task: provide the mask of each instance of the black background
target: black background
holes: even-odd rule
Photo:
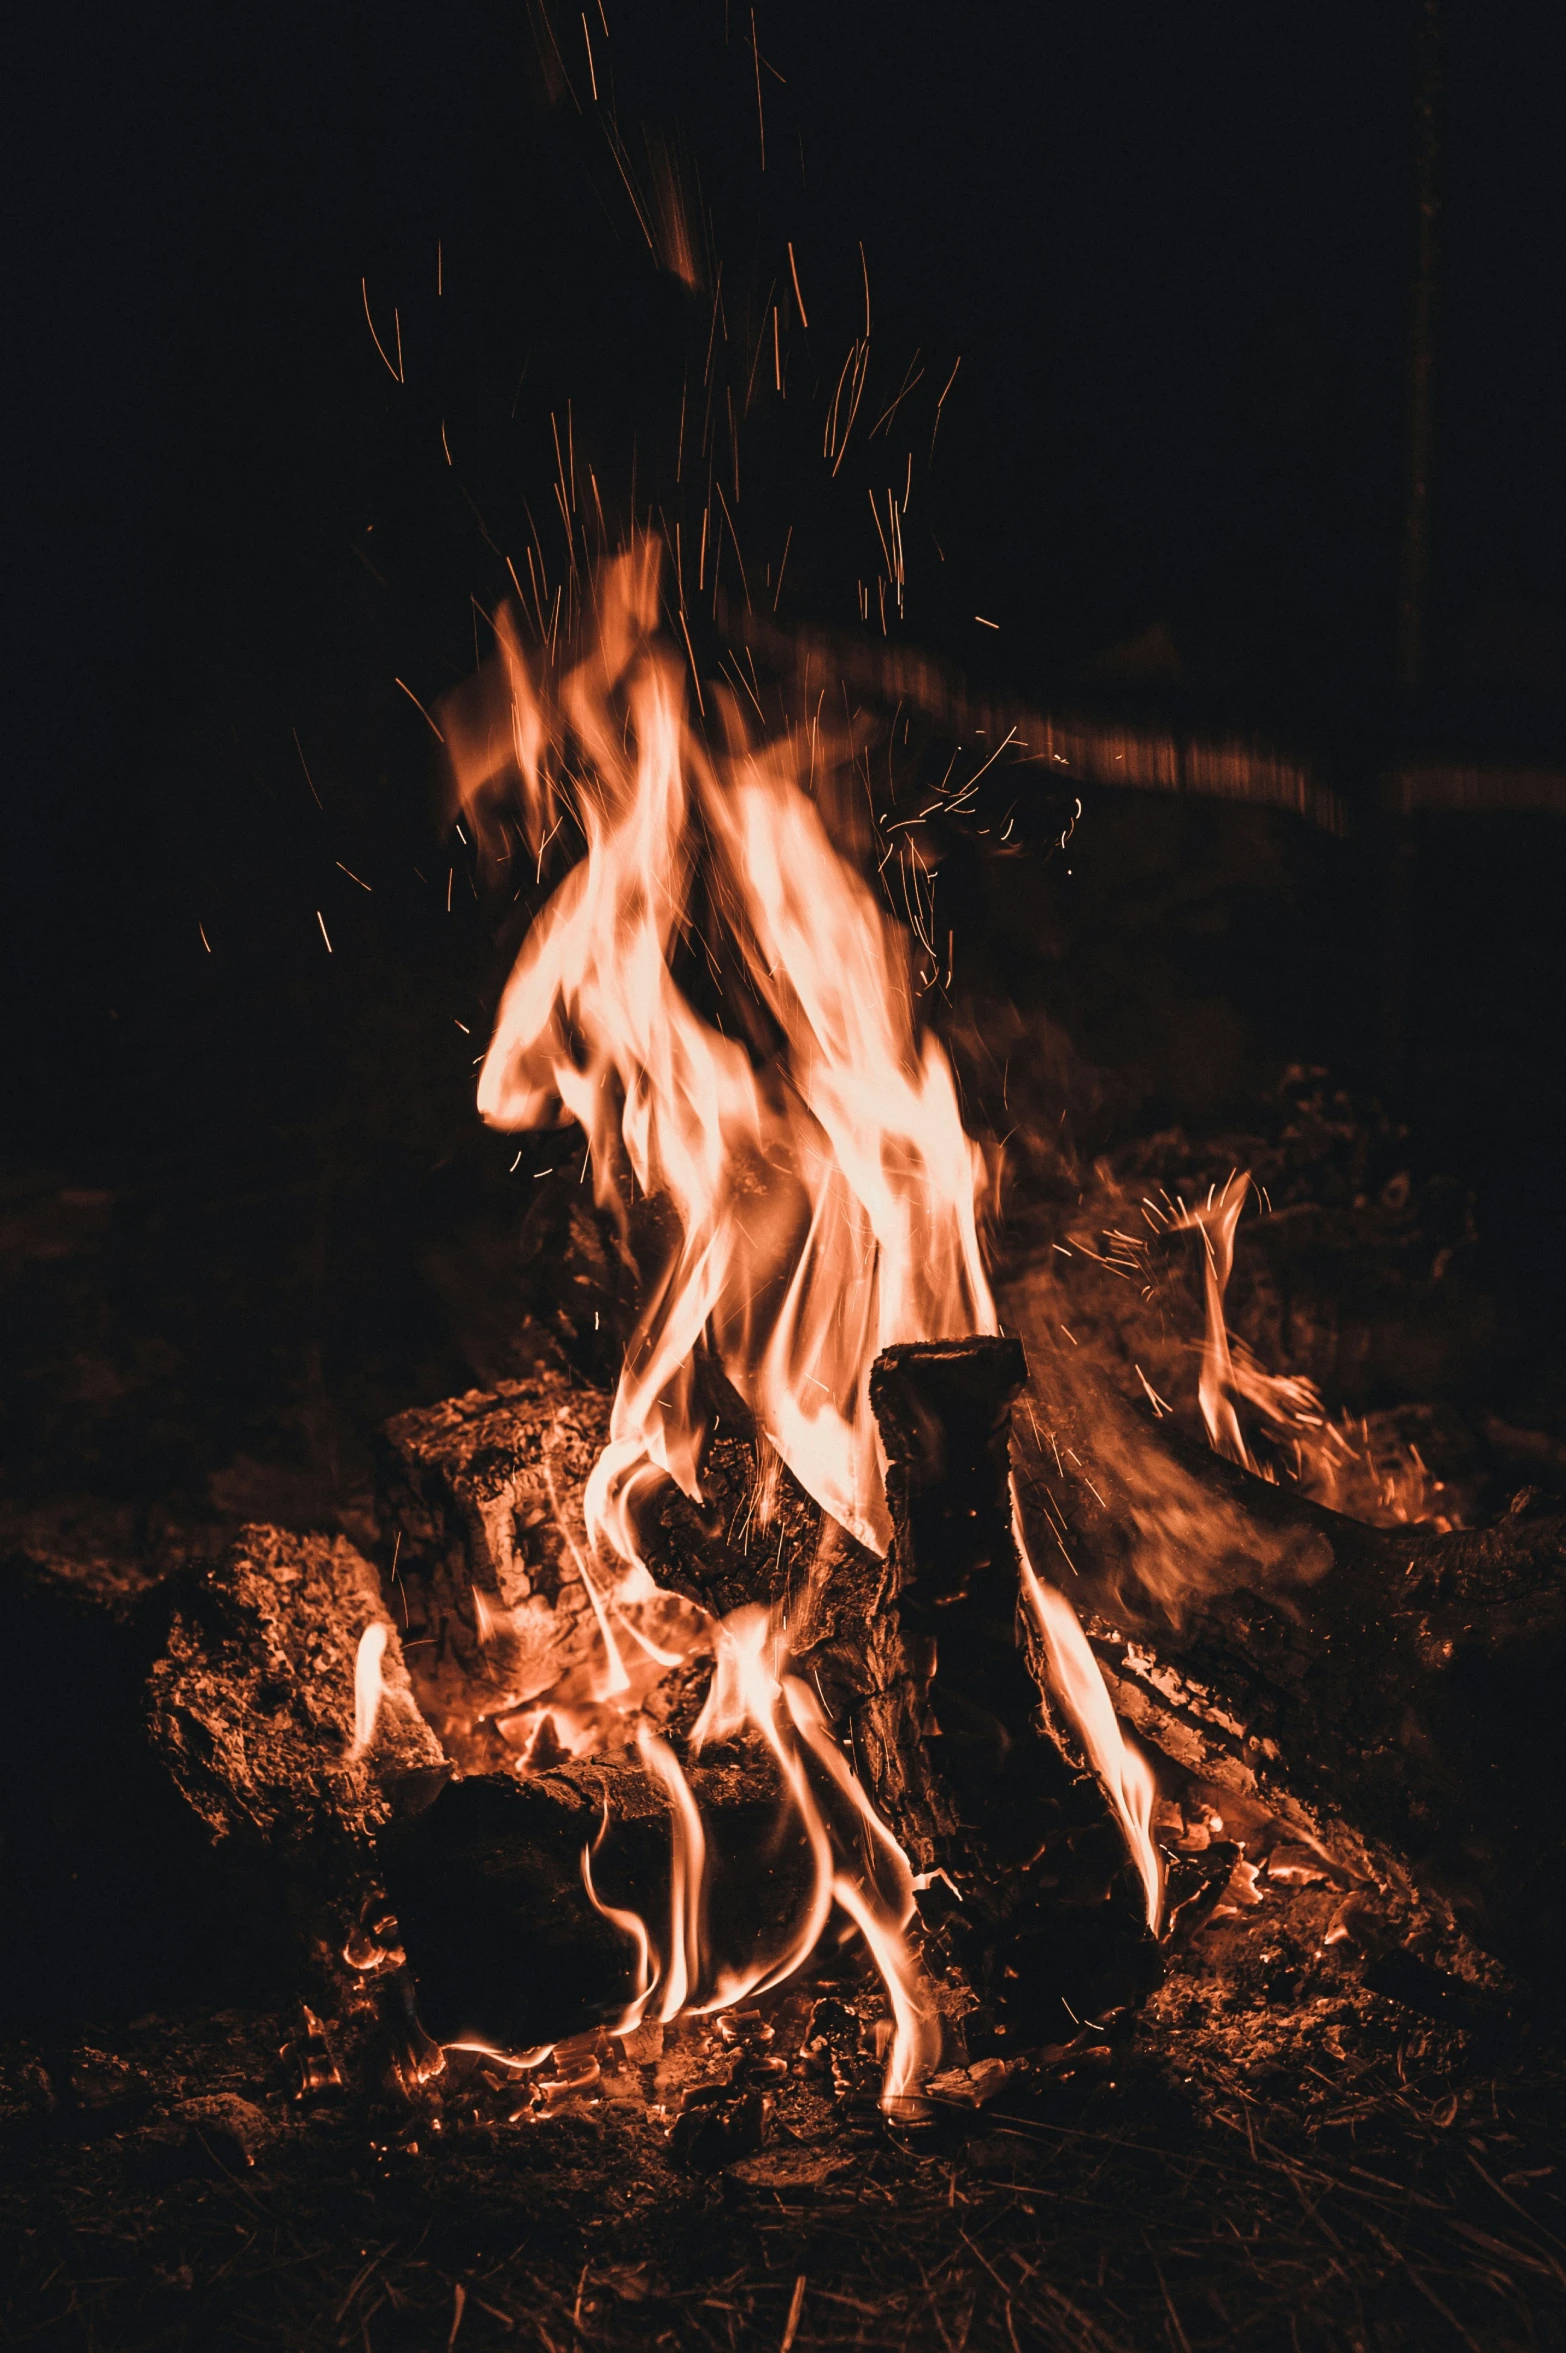
[[[523,502],[544,516],[564,403],[615,523],[626,515],[634,439],[641,500],[668,496],[669,423],[711,307],[654,266],[602,133],[610,99],[633,159],[653,126],[700,196],[737,341],[795,248],[811,324],[791,363],[794,404],[758,423],[745,490],[753,559],[796,523],[784,613],[848,628],[873,555],[862,481],[825,482],[820,419],[869,292],[883,402],[919,351],[925,403],[961,357],[917,507],[906,634],[1028,701],[1113,694],[1095,658],[1163,622],[1181,660],[1163,703],[1298,740],[1367,814],[1388,759],[1408,744],[1546,757],[1565,751],[1566,494],[1560,388],[1564,19],[1540,5],[1448,7],[1430,667],[1420,708],[1400,714],[1392,687],[1412,251],[1413,9],[1389,5],[776,6],[730,3],[590,7],[596,106],[578,14],[491,5],[194,7],[54,7],[13,31],[7,143],[6,931],[13,1199],[99,1187],[133,1229],[124,1278],[87,1273],[53,1348],[92,1353],[81,1329],[140,1331],[135,1415],[10,1405],[22,1449],[101,1450],[104,1479],[228,1452],[261,1398],[288,1389],[304,1435],[486,1367],[482,1344],[452,1340],[447,1266],[543,1164],[475,1131],[468,1087],[499,968],[484,917],[439,823],[438,748],[397,677],[430,704],[464,672],[521,545]],[[1325,845],[1284,819],[1127,805],[1090,809],[1073,851],[1004,905],[1040,953],[1018,983],[1119,1079],[1116,1117],[1216,1117],[1303,1056],[1376,1088],[1377,836]],[[1556,1171],[1563,848],[1544,819],[1429,820],[1421,846],[1414,1052],[1402,1088],[1416,1151],[1458,1167],[1539,1337],[1563,1300]],[[406,382],[394,383],[366,327],[361,278],[383,340],[396,309]]]

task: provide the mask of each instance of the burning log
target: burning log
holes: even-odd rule
[[[816,1608],[832,1630],[813,1646],[802,1626],[800,1656],[829,1693],[846,1692],[855,1751],[878,1803],[930,1881],[920,1908],[936,1931],[935,1951],[958,1966],[972,2002],[965,2038],[970,2051],[1069,2038],[1072,2018],[1133,2008],[1160,1976],[1140,1886],[1122,1832],[1025,1628],[1009,1491],[1010,1404],[1027,1376],[1022,1349],[1013,1338],[893,1346],[875,1363],[870,1390],[888,1460],[887,1491],[894,1535],[873,1610],[856,1615],[848,1579],[830,1578]]]
[[[830,1522],[771,1453],[720,1425],[703,1464],[700,1505],[667,1482],[640,1512],[640,1543],[661,1584],[703,1610],[769,1610],[768,1654],[822,1701],[832,1740],[919,1874],[928,1966],[953,1973],[938,1995],[949,2046],[960,2056],[1071,2036],[1074,2019],[1133,2007],[1159,1973],[1140,1893],[1099,1782],[1065,1746],[1018,1635],[1019,1582],[1008,1495],[1008,1407],[1026,1369],[1015,1341],[982,1338],[893,1348],[876,1363],[871,1392],[888,1457],[893,1545],[882,1559]],[[541,1439],[565,1411],[579,1427],[599,1403],[559,1373],[400,1419],[387,1435],[382,1508],[410,1612],[420,1696],[471,1772],[382,1842],[385,1878],[430,2031],[517,2047],[611,2022],[630,2008],[638,1987],[623,1920],[639,1919],[661,1940],[683,1867],[668,1789],[625,1745],[653,1733],[689,1746],[726,1634],[715,1622],[688,1661],[642,1694],[609,1751],[527,1770],[475,1711],[503,1700],[501,1592],[490,1547],[508,1538]],[[689,1958],[688,1981],[738,1978],[757,1953],[782,1953],[809,1904],[809,1846],[755,1724],[721,1766],[687,1761],[684,1774],[708,1850],[705,1885],[690,1889],[687,1916],[705,1906],[709,1952]],[[463,1634],[442,1635],[445,1610],[471,1630],[461,1583],[473,1570],[490,1581],[491,1634],[473,1674],[454,1671]],[[538,1705],[572,1734],[564,1647]],[[580,1557],[586,1530],[562,1517],[551,1540]],[[581,1641],[583,1618],[560,1610],[557,1641]],[[460,1553],[430,1542],[430,1529],[462,1531]],[[583,1886],[583,1852],[591,1851],[594,1895]]]
[[[1458,1925],[1488,1951],[1529,1975],[1553,1969],[1565,1920],[1552,1720],[1566,1663],[1566,1521],[1512,1517],[1476,1533],[1370,1527],[1326,1510],[1179,1440],[1041,1339],[1034,1360],[1033,1427],[1018,1426],[1024,1518],[1038,1545],[1066,1553],[1093,1609],[1088,1634],[1118,1712],[1182,1771],[1268,1809],[1331,1854],[1403,1930]]]
[[[523,1379],[397,1416],[383,1432],[378,1457],[379,1515],[392,1536],[407,1622],[405,1652],[429,1720],[440,1724],[454,1683],[472,1678],[487,1687],[497,1625],[504,1624],[508,1680],[526,1697],[554,1682],[562,1659],[581,1646],[583,1620],[591,1616],[586,1588],[573,1566],[568,1529],[581,1524],[583,1487],[608,1434],[609,1400],[601,1393],[546,1364]]]

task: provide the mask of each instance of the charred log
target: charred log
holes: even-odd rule
[[[1072,2019],[1135,2007],[1161,1974],[1138,1887],[1102,1789],[1070,1746],[1033,1672],[1019,1616],[1019,1566],[1011,1527],[1009,1446],[1012,1402],[1027,1376],[1023,1351],[1014,1338],[978,1339],[890,1348],[874,1367],[871,1392],[888,1458],[888,1497],[894,1528],[887,1621],[907,1662],[915,1739],[897,1725],[901,1748],[940,1795],[943,1829],[933,1861],[943,1874],[920,1901],[938,1930],[935,1946],[958,1962],[979,2004],[967,2036],[971,2050],[1070,2037]]]
[[[637,1992],[637,1944],[592,1902],[584,1878],[584,1854],[601,1904],[643,1917],[660,1946],[668,1941],[673,1847],[669,1801],[652,1774],[618,1761],[559,1767],[525,1778],[484,1774],[451,1784],[425,1814],[397,1825],[381,1841],[382,1869],[418,1994],[420,2021],[441,2043],[476,2039],[516,2052],[615,2023]],[[787,1946],[791,1925],[809,1909],[809,1857],[804,1842],[779,1835],[776,1780],[751,1758],[689,1768],[687,1776],[704,1824],[709,1856],[707,1920],[701,1924],[714,1976]],[[684,1953],[665,1958],[683,1968]]]
[[[70,1545],[16,1551],[0,1567],[10,1678],[0,1729],[0,1846],[4,1867],[7,1934],[0,1942],[0,2014],[31,2025],[69,2012],[109,2018],[184,1999],[267,2000],[287,1989],[297,1955],[277,1877],[255,1845],[215,1844],[148,1737],[146,1689],[189,1574],[157,1574],[131,1557],[104,1558]]]
[[[355,2034],[374,2023],[343,1950],[375,1889],[374,1835],[395,1813],[428,1803],[450,1772],[439,1745],[418,1711],[373,1567],[344,1540],[255,1526],[244,1530],[221,1562],[178,1579],[171,1588],[157,1656],[141,1697],[145,1747],[221,1868],[256,1888],[288,1983],[342,2015],[357,2011]],[[381,1694],[372,1729],[356,1723],[356,1669],[360,1638],[372,1623],[385,1633],[376,1675]]]
[[[464,1684],[484,1686],[497,1666],[489,1634],[493,1617],[503,1618],[506,1682],[524,1695],[547,1688],[580,1641],[591,1616],[585,1589],[572,1564],[570,1531],[580,1524],[582,1488],[608,1435],[609,1398],[547,1364],[522,1379],[397,1416],[382,1433],[378,1462],[378,1490],[415,1690],[426,1717],[442,1731],[452,1692]]]
[[[1102,1384],[1053,1376],[1048,1358],[1035,1366],[1035,1427],[1019,1429],[1025,1515],[1040,1546],[1067,1555],[1095,1612],[1088,1631],[1119,1713],[1185,1772],[1267,1807],[1331,1853],[1401,1921],[1434,1935],[1445,1920],[1527,1975],[1553,1971],[1565,1922],[1552,1725],[1566,1659],[1566,1521],[1515,1516],[1475,1533],[1373,1528],[1310,1504],[1160,1430]]]

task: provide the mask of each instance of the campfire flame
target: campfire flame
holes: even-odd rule
[[[1228,1330],[1225,1301],[1234,1265],[1236,1229],[1254,1183],[1249,1173],[1234,1173],[1195,1210],[1179,1204],[1170,1229],[1198,1231],[1204,1248],[1204,1330],[1197,1398],[1210,1445],[1218,1454],[1271,1481],[1277,1476],[1271,1464],[1256,1455],[1241,1429],[1238,1404],[1251,1406],[1280,1450],[1292,1481],[1311,1498],[1383,1526],[1426,1521],[1447,1529],[1455,1523],[1437,1504],[1443,1490],[1414,1446],[1395,1445],[1378,1464],[1367,1425],[1330,1419],[1317,1385],[1306,1376],[1268,1373],[1247,1346]]]
[[[509,616],[499,620],[501,694],[480,720],[454,710],[446,729],[459,796],[482,843],[495,844],[511,800],[537,866],[568,819],[584,848],[531,926],[503,995],[477,1090],[482,1117],[508,1131],[581,1124],[600,1205],[623,1222],[625,1178],[663,1214],[670,1239],[626,1348],[608,1437],[585,1490],[585,1552],[565,1530],[592,1613],[592,1649],[539,1698],[496,1718],[527,1760],[546,1722],[554,1753],[585,1754],[623,1741],[651,1688],[696,1649],[712,1648],[716,1670],[690,1749],[749,1733],[765,1744],[813,1861],[813,1892],[782,1950],[713,1982],[704,1931],[705,1843],[699,1810],[675,1750],[641,1721],[635,1746],[669,1798],[673,1873],[666,1935],[601,1900],[584,1854],[587,1894],[635,1948],[637,1988],[619,2027],[732,2006],[803,1965],[837,1905],[861,1932],[883,1978],[895,2022],[882,2099],[912,2095],[939,2055],[934,2000],[907,1937],[915,1911],[909,1863],[846,1764],[813,1692],[785,1669],[781,1632],[760,1609],[718,1623],[657,1585],[640,1552],[637,1509],[667,1480],[697,1501],[710,1422],[698,1362],[716,1366],[769,1446],[826,1516],[876,1554],[890,1543],[883,1449],[868,1397],[870,1368],[888,1345],[996,1332],[974,1206],[984,1167],[962,1124],[950,1063],[916,1013],[908,940],[834,841],[808,783],[832,768],[838,750],[806,721],[756,742],[726,688],[715,692],[726,743],[719,753],[688,719],[684,665],[659,637],[659,550],[642,538],[600,573],[592,642],[564,677],[524,651]],[[1117,1810],[1156,1921],[1159,1885],[1149,1769],[1127,1748],[1071,1604],[1035,1573],[1014,1514],[1023,1588],[1060,1699]],[[722,1011],[705,1019],[679,975],[703,959]]]

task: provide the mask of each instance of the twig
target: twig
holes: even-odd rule
[[[796,2277],[780,2346],[780,2353],[790,2353],[799,2324],[807,2285],[807,2275],[801,2274]]]

